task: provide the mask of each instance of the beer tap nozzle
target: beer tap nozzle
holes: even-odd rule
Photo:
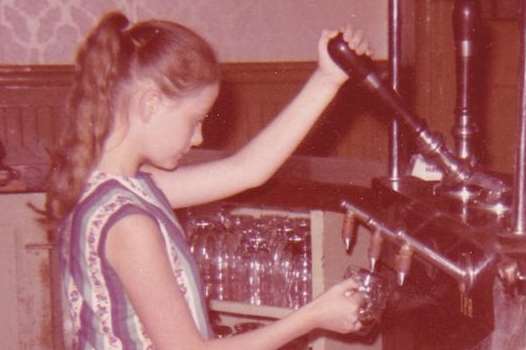
[[[370,271],[375,271],[377,262],[378,261],[380,257],[383,240],[383,237],[381,231],[377,228],[371,237],[368,251],[369,263]]]
[[[405,282],[406,277],[410,270],[411,263],[413,251],[411,247],[407,244],[402,246],[395,259],[395,263],[397,274],[397,282],[399,286],[402,286]]]
[[[355,229],[355,216],[353,212],[347,211],[344,217],[343,221],[341,235],[344,243],[346,253],[350,253],[355,243],[354,231]]]

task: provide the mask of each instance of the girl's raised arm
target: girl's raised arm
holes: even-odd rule
[[[339,32],[333,31],[324,31],[318,44],[319,58],[318,66],[297,96],[252,140],[234,154],[226,158],[202,164],[181,167],[172,172],[168,172],[152,169],[151,172],[157,184],[164,192],[174,208],[195,205],[221,199],[260,185],[267,181],[292,153],[321,115],[348,77],[330,58],[327,49],[328,41]],[[359,54],[370,53],[362,31],[353,31],[347,27],[344,31],[344,37],[352,48]]]

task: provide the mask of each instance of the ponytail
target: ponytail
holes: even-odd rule
[[[103,18],[86,39],[77,54],[74,78],[68,102],[65,109],[65,124],[61,131],[58,143],[51,160],[51,169],[48,187],[48,195],[46,205],[47,219],[53,228],[69,211],[79,198],[86,178],[89,174],[100,157],[103,144],[112,126],[113,119],[112,104],[116,84],[126,78],[129,73],[129,57],[132,53],[133,45],[127,40],[123,39],[123,31],[128,25],[128,19],[120,13],[111,13]]]

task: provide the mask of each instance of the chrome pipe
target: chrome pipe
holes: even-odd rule
[[[400,88],[401,45],[401,7],[400,0],[389,0],[389,20],[388,27],[389,49],[389,55],[390,83],[394,91],[399,92]],[[393,118],[389,131],[389,178],[396,181],[401,178],[402,168],[402,162],[401,126],[397,118]]]
[[[522,7],[520,49],[520,84],[519,89],[520,93],[519,108],[519,131],[516,150],[515,161],[515,172],[514,187],[512,205],[512,235],[523,237],[526,236],[526,87],[526,0],[522,1]]]
[[[455,122],[453,129],[453,135],[455,143],[457,157],[468,162],[472,165],[476,165],[478,161],[475,149],[475,135],[479,132],[473,111],[473,104],[474,82],[475,72],[474,68],[476,53],[476,42],[477,30],[480,30],[479,21],[479,9],[477,0],[456,0],[453,13],[453,25],[456,53],[456,73],[457,89],[456,93]]]
[[[384,223],[365,211],[349,202],[345,200],[341,202],[342,208],[350,212],[361,220],[365,224],[374,230],[383,234],[384,238],[400,246],[407,245],[411,247],[412,251],[423,259],[444,272],[459,282],[469,287],[471,278],[468,273],[467,269],[441,254],[428,247],[413,237],[404,230],[391,227]]]
[[[421,241],[404,229],[387,224],[361,208],[346,200],[342,200],[340,204],[342,208],[353,215],[373,231],[374,234],[380,234],[386,240],[395,244],[402,249],[409,250],[411,254],[427,262],[455,280],[458,284],[461,291],[466,292],[470,291],[475,285],[485,278],[488,272],[491,272],[496,260],[496,254],[487,252],[475,259],[471,256],[472,252],[468,252],[452,259]],[[409,270],[406,265],[405,270]]]

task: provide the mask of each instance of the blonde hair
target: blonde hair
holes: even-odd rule
[[[100,158],[104,143],[113,126],[114,120],[116,101],[126,86],[143,79],[154,82],[160,90],[168,96],[178,96],[194,89],[214,83],[219,80],[219,68],[214,52],[205,40],[187,28],[174,22],[153,20],[139,23],[128,29],[129,21],[122,13],[110,13],[102,18],[99,23],[87,37],[77,54],[74,78],[65,112],[65,123],[58,141],[56,149],[52,152],[50,173],[48,181],[45,220],[52,230],[56,228],[78,201],[88,176]]]

